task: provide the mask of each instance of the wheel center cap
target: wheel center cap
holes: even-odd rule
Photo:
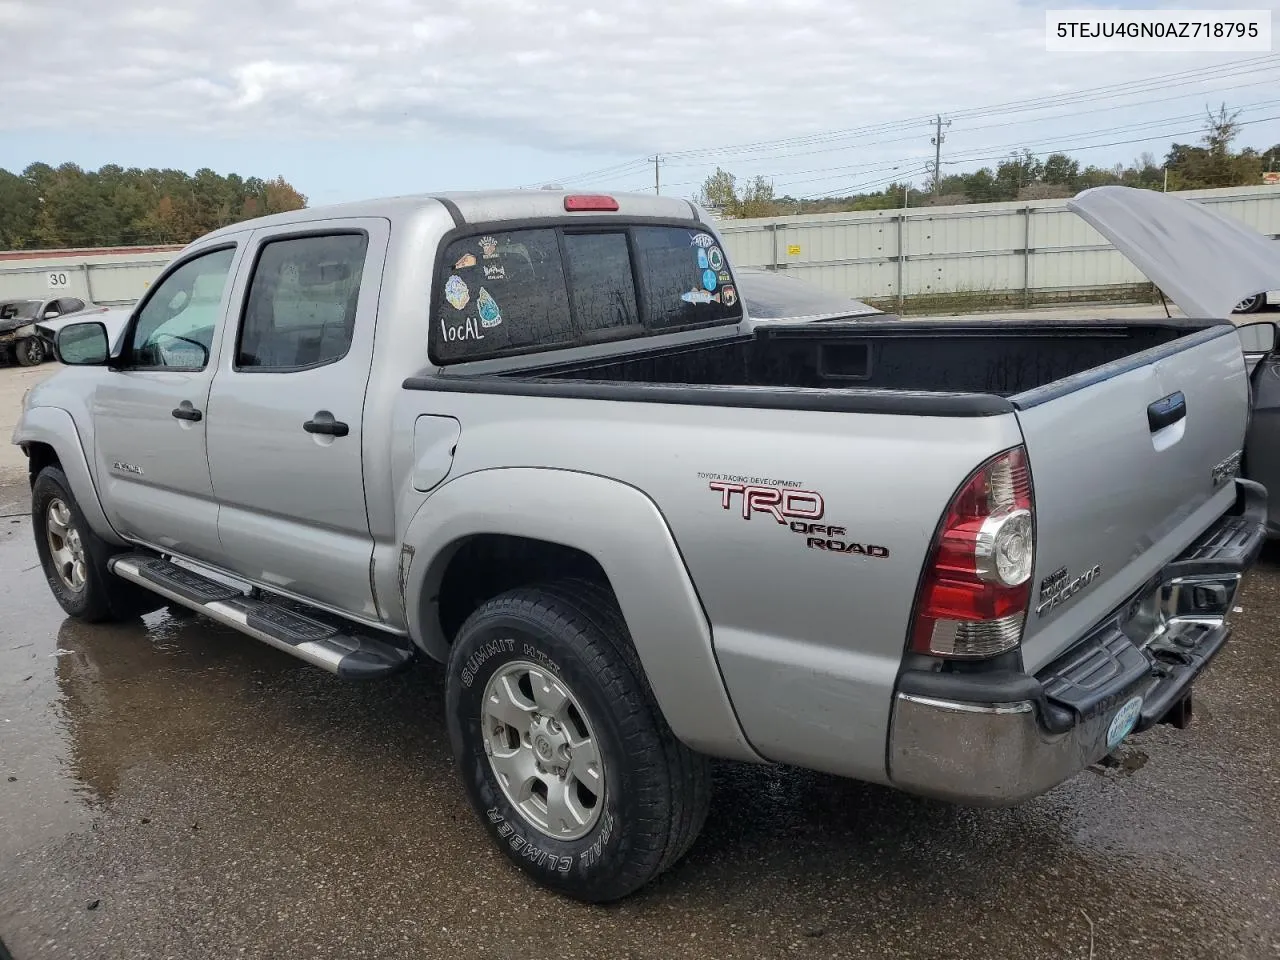
[[[553,748],[549,740],[544,736],[540,734],[534,739],[534,747],[539,757],[545,760],[551,760],[553,753]]]

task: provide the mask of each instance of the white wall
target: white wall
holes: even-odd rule
[[[1145,282],[1145,278],[1087,223],[1066,209],[1064,200],[1037,201],[795,216],[752,220],[727,220],[717,223],[734,264],[781,268],[838,293],[861,299],[967,292],[1063,292],[1101,289]],[[1280,237],[1280,187],[1263,186],[1181,192],[1176,194],[1208,204],[1217,212],[1237,218],[1267,236]]]

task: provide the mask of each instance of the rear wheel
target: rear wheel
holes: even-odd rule
[[[34,366],[42,364],[48,357],[48,352],[44,340],[38,336],[31,336],[17,340],[14,346],[14,353],[18,364],[24,366]]]
[[[451,651],[445,692],[452,747],[471,803],[500,849],[522,870],[542,884],[577,899],[600,902],[626,897],[675,863],[688,850],[704,823],[709,803],[709,764],[675,739],[656,705],[612,595],[593,584],[570,581],[514,590],[486,602],[463,624]]]
[[[159,608],[163,602],[159,597],[116,577],[107,568],[107,559],[120,550],[99,537],[89,526],[72,493],[66,477],[58,467],[50,466],[40,472],[32,488],[32,517],[37,549],[49,586],[59,604],[68,615],[90,622],[131,619]]]

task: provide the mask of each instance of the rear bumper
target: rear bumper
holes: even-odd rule
[[[1059,659],[1034,676],[1011,671],[953,673],[907,670],[900,677],[894,701],[888,760],[890,780],[901,789],[963,803],[987,806],[1008,806],[1042,794],[1113,751],[1127,735],[1164,721],[1186,723],[1192,683],[1226,643],[1231,631],[1226,621],[1242,576],[1256,560],[1266,538],[1266,490],[1256,483],[1237,479],[1237,505],[1127,603]]]

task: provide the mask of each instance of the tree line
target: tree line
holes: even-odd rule
[[[219,174],[205,167],[192,175],[180,170],[124,168],[114,164],[87,171],[69,162],[56,167],[36,162],[17,174],[0,168],[0,249],[50,249],[72,247],[186,243],[214,229],[257,216],[305,208],[307,199],[281,176],[271,179]]]
[[[698,200],[727,217],[742,218],[939,205],[1064,198],[1091,187],[1114,184],[1157,190],[1171,191],[1261,184],[1264,171],[1280,170],[1280,143],[1262,152],[1247,147],[1237,152],[1230,147],[1239,132],[1238,113],[1229,113],[1224,105],[1218,112],[1209,112],[1199,144],[1173,143],[1162,162],[1147,152],[1132,163],[1105,167],[1082,164],[1065,152],[1056,152],[1042,158],[1026,149],[1014,153],[996,166],[942,177],[937,183],[926,181],[920,189],[908,183],[894,183],[875,191],[810,199],[776,195],[773,185],[762,176],[740,183],[734,175],[719,168],[704,183]]]

